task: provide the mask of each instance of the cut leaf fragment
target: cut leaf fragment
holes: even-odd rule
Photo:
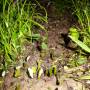
[[[31,78],[33,78],[33,70],[30,68],[28,68],[28,73]]]
[[[47,49],[48,47],[46,46],[48,45],[43,42],[41,45],[42,50],[43,49]]]
[[[38,79],[40,79],[40,78],[43,73],[43,69],[41,67],[38,73]]]
[[[20,69],[16,69],[15,72],[14,76],[16,77],[16,78],[21,76],[21,72]]]
[[[90,80],[90,75],[85,75],[87,76],[83,76],[78,79],[89,80]]]
[[[49,72],[49,76],[52,76],[53,72],[53,68],[51,67],[50,66]]]
[[[37,67],[36,69],[36,67],[32,67],[33,72],[35,75],[36,72]]]

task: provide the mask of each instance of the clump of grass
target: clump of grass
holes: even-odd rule
[[[16,2],[13,2],[13,0],[1,0],[0,3],[1,6],[0,7],[1,8],[0,11],[0,55],[4,56],[3,57],[2,65],[0,66],[0,68],[2,68],[1,66],[3,66],[4,69],[6,69],[11,66],[15,64],[17,58],[20,54],[22,50],[23,43],[26,39],[27,35],[28,36],[32,37],[33,31],[33,27],[36,26],[37,26],[43,30],[47,31],[45,29],[40,22],[44,22],[43,21],[47,22],[47,15],[45,9],[36,1],[35,3],[29,2],[27,4],[26,0],[24,0],[24,2],[21,1],[23,0],[16,0]],[[42,10],[45,12],[45,16],[41,14],[38,12],[37,11],[37,6]]]

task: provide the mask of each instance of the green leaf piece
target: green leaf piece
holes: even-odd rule
[[[27,40],[38,40],[42,37],[41,36],[40,34],[33,34],[30,36],[26,36]]]
[[[32,37],[35,38],[40,38],[42,36],[39,34],[32,34]]]
[[[86,63],[87,62],[87,58],[84,56],[80,55],[78,58],[78,64],[81,65]]]
[[[32,68],[34,75],[36,72],[37,68],[33,66]]]
[[[21,76],[21,70],[20,69],[21,68],[17,69],[16,68],[14,76],[17,78]]]
[[[46,46],[48,45],[43,42],[41,45],[42,50],[43,49],[47,49],[48,47]]]
[[[79,33],[77,29],[72,27],[71,29],[70,27],[69,34],[76,39],[80,38],[79,37]]]
[[[49,72],[49,76],[52,76],[53,72],[53,67],[50,67]]]
[[[83,76],[78,79],[89,80],[90,80],[90,75],[85,75],[87,76]]]
[[[90,48],[82,42],[81,41],[77,39],[72,36],[69,35],[69,36],[72,40],[73,41],[85,51],[89,53],[90,53]]]
[[[41,67],[38,73],[38,79],[40,79],[40,78],[43,73],[43,69]]]

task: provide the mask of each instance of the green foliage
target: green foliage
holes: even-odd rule
[[[81,55],[79,55],[78,58],[78,65],[82,65],[86,63],[87,62],[87,58],[85,56]]]
[[[36,72],[37,68],[33,66],[32,69],[34,74],[36,74]]]
[[[4,59],[3,57],[4,61],[3,60],[4,64],[4,70],[6,67],[6,69],[10,66],[15,64],[17,58],[20,54],[21,53],[23,44],[26,39],[27,41],[27,38],[28,36],[35,39],[38,39],[40,35],[38,33],[37,35],[33,34],[33,29],[36,25],[37,26],[46,32],[46,29],[42,26],[40,22],[47,22],[47,14],[45,8],[42,7],[37,1],[34,3],[30,2],[30,0],[27,4],[26,0],[24,0],[24,2],[21,1],[23,0],[18,0],[15,2],[12,1],[14,0],[1,0],[0,3],[1,7],[0,5],[0,54],[3,55]],[[41,8],[39,9],[42,10],[45,12],[45,15],[40,14],[37,10],[37,6]]]
[[[77,31],[77,33],[74,37],[74,32],[69,31],[71,32],[69,36],[73,41],[77,44],[84,50],[89,53],[90,53],[90,47],[89,49],[90,45],[90,4],[89,0],[77,0],[79,1],[75,0],[72,0],[74,7],[73,12],[74,10],[74,15],[76,15],[78,19],[79,25],[81,26],[77,27],[79,28],[75,30],[75,28],[70,28],[74,31]]]
[[[71,29],[70,27],[69,33],[73,38],[78,39],[79,39],[79,33],[77,29],[72,27]]]
[[[87,63],[87,57],[83,55],[77,54],[76,54],[72,56],[69,61],[68,64],[69,67],[76,67]]]
[[[49,69],[46,69],[46,75],[51,77],[52,75],[56,75],[57,73],[57,69],[56,65],[51,65]]]
[[[41,45],[41,49],[45,49],[44,50],[48,48],[47,46],[48,45],[44,43],[46,42],[42,42]]]
[[[26,39],[30,41],[33,40],[31,41],[36,41],[40,40],[41,36],[40,34],[33,34],[30,36],[26,36]]]
[[[90,24],[89,26],[90,22],[89,24],[90,20],[90,4],[89,0],[77,0],[79,1],[75,0],[72,0],[74,7],[74,13],[77,17],[81,26],[82,30],[83,30],[90,33]]]
[[[82,42],[80,40],[76,39],[74,38],[76,37],[70,36],[69,36],[72,40],[73,41],[78,45],[84,50],[89,53],[90,53],[90,48]]]
[[[71,13],[72,11],[72,13],[75,18],[73,19],[78,19],[79,26],[77,27],[76,25],[77,29],[75,28],[70,28],[70,32],[69,35],[70,33],[69,37],[76,43],[84,50],[89,53],[90,53],[90,48],[89,50],[90,44],[90,1],[88,0],[52,0],[55,4],[57,8],[61,10],[62,12],[66,10],[70,10]]]

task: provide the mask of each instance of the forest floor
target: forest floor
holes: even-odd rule
[[[23,55],[24,59],[28,57],[28,61],[26,63],[26,67],[23,68],[22,66],[21,71],[21,76],[17,78],[13,77],[14,71],[15,70],[11,68],[6,76],[4,80],[4,84],[3,84],[1,89],[0,90],[89,90],[84,84],[86,83],[82,82],[78,82],[78,80],[74,80],[76,79],[72,76],[77,77],[79,76],[75,73],[76,72],[72,73],[72,70],[70,74],[67,68],[68,62],[75,54],[75,52],[73,50],[75,47],[73,43],[69,43],[69,44],[65,42],[68,38],[67,37],[68,31],[71,25],[75,22],[70,19],[70,15],[66,14],[62,17],[60,17],[57,15],[55,15],[56,13],[52,11],[50,11],[49,15],[48,22],[45,26],[48,32],[48,39],[47,43],[48,47],[48,50],[43,51],[43,55],[40,54],[42,54],[36,47],[36,43],[32,44],[26,44],[25,48],[25,52],[23,52]],[[53,75],[49,77],[46,75],[42,74],[41,78],[39,79],[38,80],[36,75],[32,78],[28,77],[27,72],[26,74],[27,68],[28,67],[37,66],[37,60],[41,60],[44,62],[41,65],[41,66],[43,69],[47,67],[49,69],[53,62],[56,66],[57,65],[58,70],[57,71],[57,76]],[[81,74],[80,72],[79,74]]]

